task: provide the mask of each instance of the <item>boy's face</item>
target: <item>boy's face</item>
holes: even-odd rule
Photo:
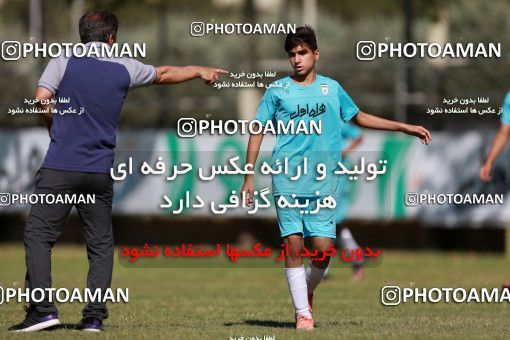
[[[319,50],[313,51],[305,44],[302,44],[295,47],[288,52],[289,57],[289,61],[291,65],[294,70],[294,74],[300,76],[307,76],[315,67],[315,63],[319,58]]]

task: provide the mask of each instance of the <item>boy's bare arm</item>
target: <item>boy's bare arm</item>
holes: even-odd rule
[[[491,180],[490,174],[493,164],[497,158],[503,150],[505,146],[508,141],[510,134],[510,125],[502,124],[495,137],[492,144],[488,155],[480,171],[480,177],[483,181],[487,182]]]
[[[210,85],[218,81],[220,74],[228,74],[228,71],[222,69],[209,67],[197,66],[187,66],[181,67],[166,65],[168,66],[160,66],[156,67],[156,78],[152,84],[174,84],[184,82],[196,78],[200,78],[206,82],[206,84]]]
[[[360,111],[359,111],[353,119],[353,122],[359,126],[374,129],[392,131],[397,131],[405,133],[409,135],[415,136],[421,139],[422,143],[427,144],[431,141],[431,135],[429,131],[425,128],[421,126],[408,124],[390,120],[385,119]]]
[[[251,164],[254,171],[256,161],[260,150],[260,146],[263,140],[264,134],[260,133],[258,134],[251,134],[249,140],[247,149],[246,160],[246,164]],[[244,183],[241,192],[247,192],[247,197],[246,204],[248,205],[253,202],[253,198],[254,186],[253,175],[247,174],[245,177]]]

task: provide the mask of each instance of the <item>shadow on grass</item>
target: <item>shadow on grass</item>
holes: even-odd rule
[[[61,329],[66,330],[76,330],[77,323],[61,323],[60,325],[54,326],[53,330],[54,329],[59,330]]]
[[[242,325],[259,326],[265,327],[280,328],[294,328],[295,326],[296,325],[292,322],[285,322],[270,320],[244,320],[244,324],[243,322],[235,323],[225,323],[224,326]]]

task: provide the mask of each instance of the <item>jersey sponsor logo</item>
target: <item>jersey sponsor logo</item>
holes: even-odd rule
[[[293,119],[302,116],[307,115],[313,118],[314,117],[321,115],[326,112],[326,106],[322,102],[319,106],[319,103],[315,103],[315,105],[311,105],[308,103],[306,103],[306,106],[300,106],[302,105],[298,103],[296,111],[292,112],[289,119]]]

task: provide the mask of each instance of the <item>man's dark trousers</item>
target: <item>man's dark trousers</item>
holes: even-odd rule
[[[87,278],[87,285],[93,296],[96,289],[100,289],[103,296],[106,289],[110,288],[112,275],[114,250],[111,216],[111,212],[113,196],[113,180],[109,174],[64,171],[42,168],[36,173],[35,186],[35,194],[58,194],[95,195],[95,203],[79,203],[75,204],[79,216],[83,223],[89,264],[89,270]],[[25,281],[25,288],[50,288],[52,284],[51,273],[51,250],[63,230],[66,219],[74,204],[48,204],[40,202],[32,205],[24,233],[24,239],[27,271]],[[108,317],[108,311],[105,303],[97,302],[89,302],[83,310],[83,317],[94,317],[101,320]],[[40,312],[51,312],[58,313],[54,304],[46,299],[39,303],[31,303],[31,307]]]

